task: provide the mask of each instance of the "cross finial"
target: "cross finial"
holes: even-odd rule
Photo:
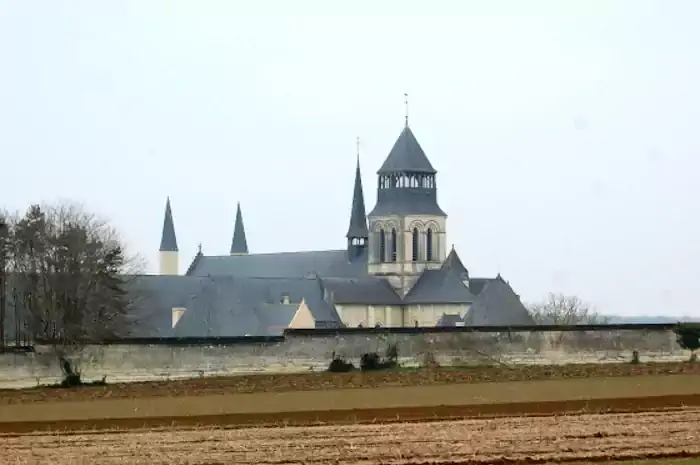
[[[201,241],[198,245],[198,255],[201,255],[202,253],[202,245]]]
[[[360,143],[360,138],[358,135],[356,138],[356,152],[358,163],[359,161]]]
[[[405,124],[408,128],[409,107],[408,104],[408,93],[404,93],[405,115]]]

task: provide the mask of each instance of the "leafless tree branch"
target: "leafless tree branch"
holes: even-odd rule
[[[8,228],[4,249],[6,256],[4,268],[12,301],[10,313],[14,319],[15,340],[50,341],[61,358],[87,341],[126,336],[129,332],[134,319],[129,318],[136,303],[128,291],[130,281],[144,270],[144,261],[140,256],[127,254],[123,243],[116,231],[107,221],[87,211],[78,203],[62,202],[54,204],[33,205],[22,215],[4,213]]]
[[[537,324],[566,325],[605,324],[609,322],[608,318],[603,316],[591,309],[589,305],[576,296],[569,296],[559,293],[558,294],[550,293],[546,299],[542,302],[535,304],[529,306],[529,310],[533,318]]]

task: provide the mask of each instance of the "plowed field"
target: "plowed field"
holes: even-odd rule
[[[0,406],[0,432],[24,432],[51,429],[87,429],[131,428],[141,426],[234,425],[334,423],[338,424],[391,420],[395,421],[458,418],[488,415],[549,414],[566,412],[629,411],[700,406],[700,375],[670,375],[504,382],[424,385],[306,391],[235,393],[167,397],[101,398],[85,400],[27,403]]]
[[[684,411],[650,413],[480,419],[444,422],[274,428],[212,429],[111,432],[96,434],[39,434],[0,437],[0,454],[4,463],[69,465],[78,464],[110,465],[259,464],[413,464],[500,463],[516,461],[578,461],[700,454],[700,410],[688,409]]]

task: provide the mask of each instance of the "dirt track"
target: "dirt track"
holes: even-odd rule
[[[279,464],[283,463],[346,464],[410,464],[501,463],[513,461],[530,461],[535,462],[615,459],[700,454],[700,410],[688,409],[684,411],[635,414],[621,414],[480,419],[446,422],[274,428],[208,429],[123,432],[104,432],[100,434],[44,435],[24,435],[3,437],[0,443],[0,453],[7,463],[20,464],[51,463],[57,465],[84,463],[107,465],[126,464],[180,465],[185,464]]]

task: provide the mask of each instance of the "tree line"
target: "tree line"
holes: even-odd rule
[[[30,345],[38,341],[52,344],[60,353],[83,340],[96,340],[128,335],[132,322],[130,311],[133,303],[127,291],[129,277],[140,271],[141,263],[138,257],[128,255],[115,229],[107,222],[74,203],[32,204],[24,213],[0,212],[0,348],[12,345]]]

